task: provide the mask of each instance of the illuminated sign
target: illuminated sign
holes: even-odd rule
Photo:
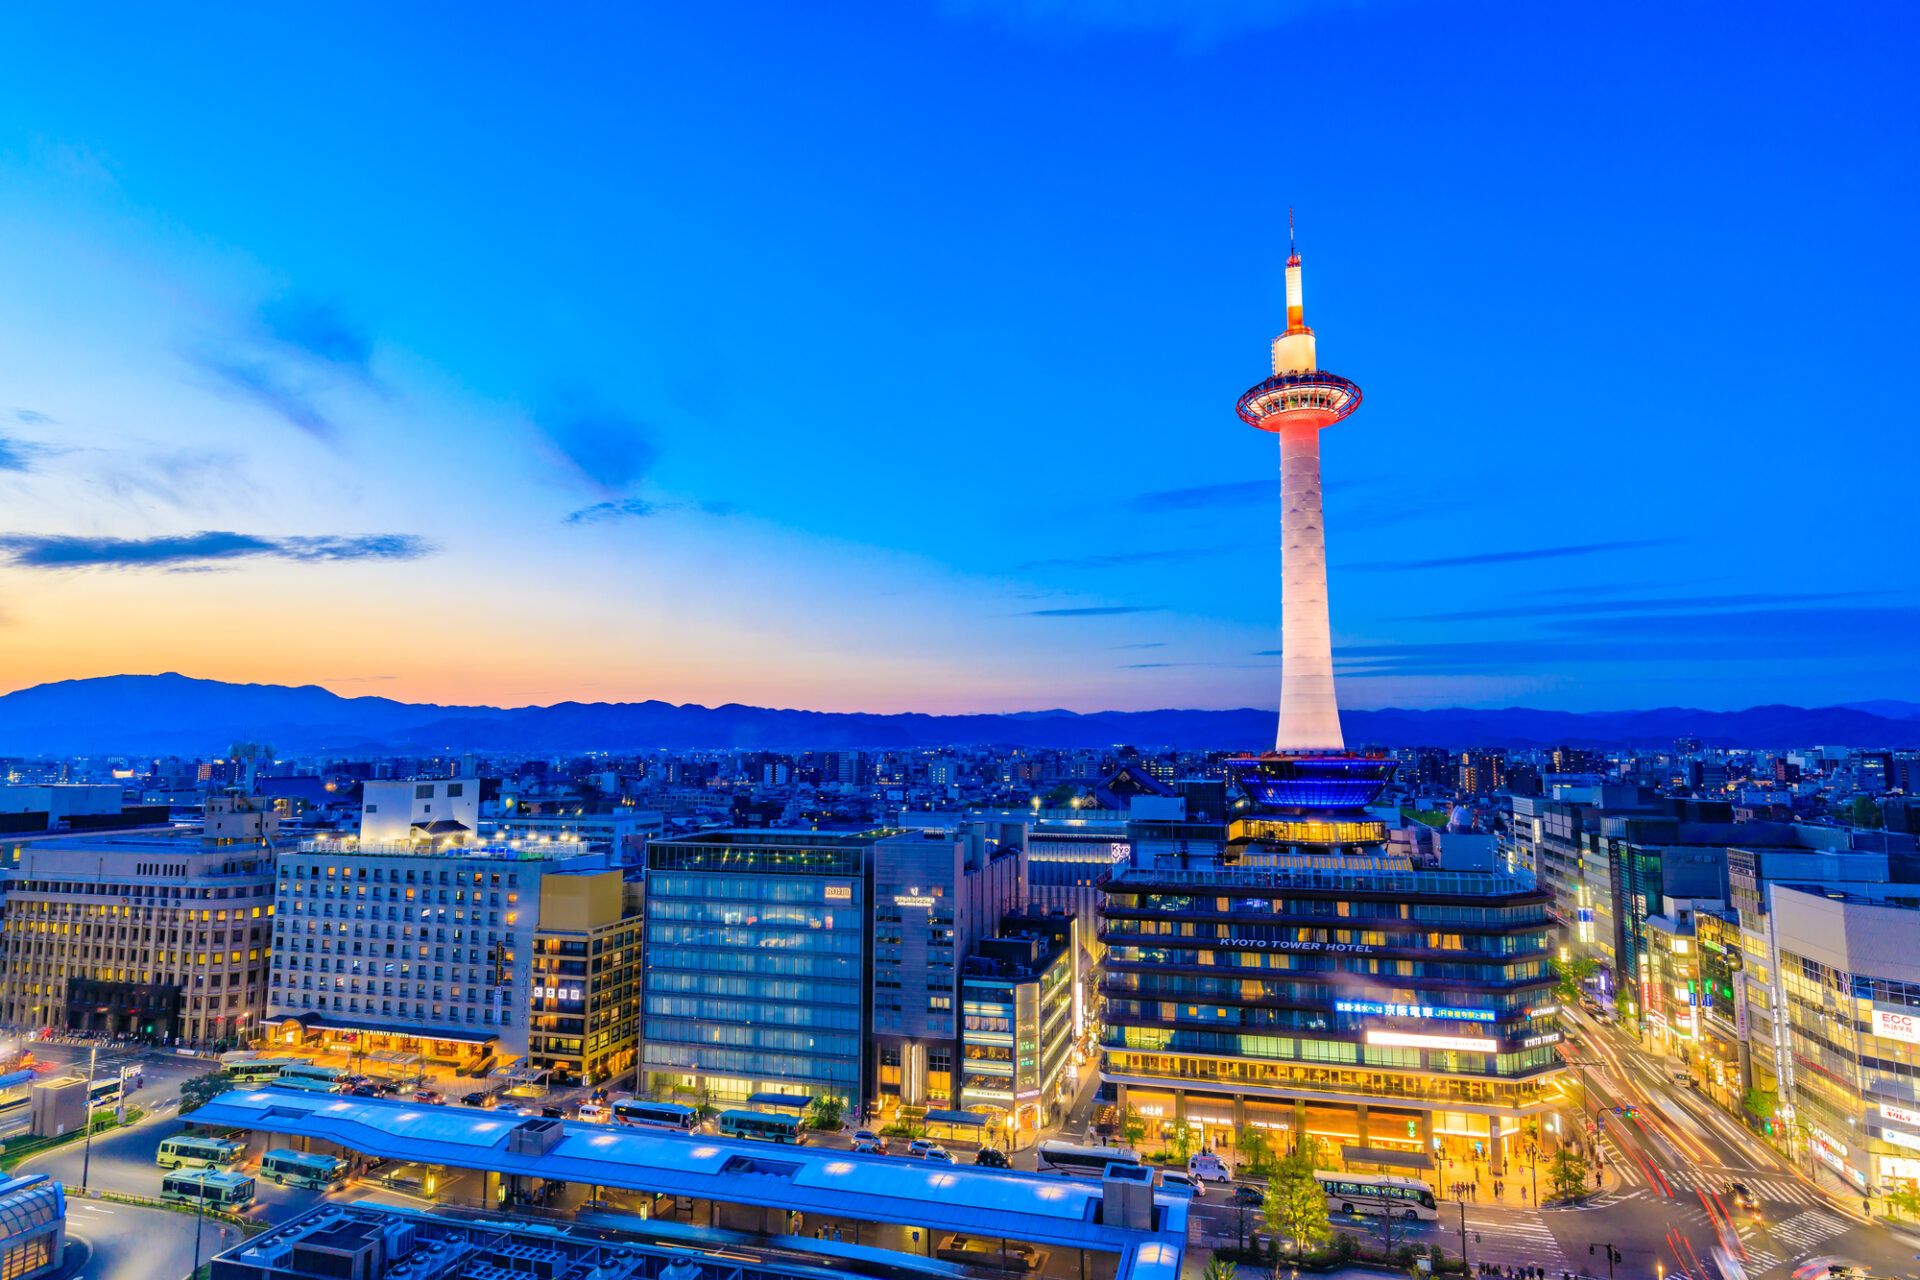
[[[1559,1007],[1556,1005],[1550,1005],[1529,1010],[1528,1017],[1533,1018],[1549,1016],[1559,1012]]]
[[[828,901],[852,901],[852,885],[843,885],[829,884],[824,887],[824,898]]]
[[[1372,945],[1367,944],[1308,942],[1272,942],[1244,939],[1225,939],[1213,941],[1210,945],[1216,948],[1242,948],[1266,950],[1284,953],[1312,953],[1327,952],[1369,954],[1377,949]]]
[[[1523,1043],[1523,1047],[1530,1048],[1559,1042],[1561,1038],[1560,1033],[1549,1033],[1526,1039]]]
[[[1920,1022],[1913,1015],[1876,1009],[1874,1013],[1874,1034],[1911,1043],[1920,1043]]]
[[[1910,1149],[1920,1150],[1920,1137],[1903,1131],[1886,1128],[1882,1128],[1882,1137],[1890,1143]]]
[[[570,1001],[579,1001],[582,997],[582,990],[577,988],[541,987],[534,989],[534,994],[550,999],[556,999]]]
[[[1494,1052],[1498,1046],[1494,1040],[1486,1038],[1452,1037],[1378,1031],[1368,1031],[1367,1044],[1388,1047],[1408,1047],[1473,1052]]]
[[[1882,1103],[1880,1109],[1882,1117],[1920,1128],[1920,1113],[1893,1105]]]
[[[904,907],[929,908],[934,904],[935,899],[931,896],[919,895],[893,895],[893,901],[895,905]]]
[[[1484,1022],[1493,1022],[1496,1018],[1495,1011],[1483,1009],[1461,1009],[1420,1005],[1341,1000],[1335,1002],[1335,1012],[1369,1015],[1411,1017]]]

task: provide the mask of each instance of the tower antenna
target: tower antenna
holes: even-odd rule
[[[1297,251],[1295,245],[1294,211],[1292,206],[1289,206],[1289,245],[1290,257],[1296,256]]]

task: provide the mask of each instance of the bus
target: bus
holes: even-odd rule
[[[1388,1175],[1367,1175],[1317,1170],[1314,1175],[1327,1195],[1329,1211],[1351,1214],[1389,1214],[1413,1220],[1430,1221],[1437,1219],[1438,1213],[1432,1188],[1422,1180]]]
[[[699,1125],[699,1114],[697,1108],[683,1104],[627,1099],[613,1103],[611,1110],[613,1121],[619,1125],[669,1129],[684,1132],[692,1131]]]
[[[296,1065],[311,1065],[307,1060],[285,1059],[254,1059],[234,1062],[223,1068],[237,1083],[254,1084],[270,1082],[276,1079],[287,1069]]]
[[[99,1077],[89,1087],[89,1095],[90,1107],[95,1108],[117,1105],[122,1100],[122,1081],[117,1071],[114,1075]]]
[[[1043,1170],[1056,1170],[1069,1176],[1098,1177],[1103,1175],[1108,1165],[1116,1163],[1136,1167],[1141,1163],[1137,1154],[1125,1148],[1080,1146],[1056,1140],[1045,1140],[1040,1144],[1038,1154],[1038,1169]]]
[[[205,1135],[182,1135],[164,1140],[159,1146],[156,1163],[163,1169],[174,1169],[183,1167],[230,1169],[241,1160],[246,1150],[245,1144],[237,1141]]]
[[[802,1144],[805,1140],[803,1123],[799,1118],[780,1116],[744,1110],[733,1110],[722,1113],[718,1118],[719,1132],[725,1136],[767,1141],[784,1144]]]
[[[166,1175],[162,1183],[161,1198],[166,1201],[234,1212],[243,1210],[252,1204],[255,1198],[256,1184],[254,1177],[239,1172],[214,1169],[202,1169],[186,1172],[174,1172]]]
[[[279,1080],[300,1079],[342,1084],[349,1073],[345,1068],[322,1066],[305,1059],[291,1059],[281,1061],[278,1076]]]
[[[300,1152],[289,1149],[275,1149],[264,1153],[259,1168],[260,1174],[277,1184],[329,1190],[337,1189],[346,1183],[347,1163],[338,1157]]]
[[[297,1075],[283,1074],[265,1083],[271,1087],[299,1091],[332,1094],[343,1094],[347,1088],[342,1082]]]

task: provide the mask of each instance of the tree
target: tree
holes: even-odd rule
[[[1209,1262],[1203,1274],[1203,1280],[1237,1280],[1237,1269],[1234,1263],[1214,1256]]]
[[[1273,1157],[1271,1145],[1265,1130],[1256,1126],[1248,1126],[1237,1135],[1237,1144],[1245,1173],[1258,1178],[1270,1174]]]
[[[1175,1125],[1175,1131],[1171,1140],[1170,1149],[1177,1159],[1184,1164],[1192,1156],[1195,1145],[1195,1139],[1192,1127],[1183,1121]]]
[[[1900,1182],[1885,1192],[1885,1199],[1888,1210],[1894,1213],[1911,1219],[1920,1220],[1920,1190],[1910,1183]]]
[[[230,1074],[224,1071],[217,1071],[188,1079],[181,1084],[179,1114],[184,1115],[196,1110],[232,1087],[234,1082]]]
[[[1772,1120],[1777,1115],[1778,1105],[1778,1098],[1776,1093],[1756,1087],[1748,1088],[1744,1098],[1745,1109],[1757,1119]]]
[[[1883,816],[1876,802],[1869,796],[1860,796],[1855,798],[1841,810],[1841,816],[1853,826],[1870,829],[1879,829],[1883,824]]]
[[[1123,1138],[1129,1147],[1137,1149],[1146,1136],[1147,1126],[1144,1118],[1135,1107],[1130,1104],[1124,1108],[1121,1118],[1120,1131]]]
[[[1557,1199],[1570,1200],[1586,1189],[1589,1173],[1588,1166],[1584,1158],[1570,1148],[1563,1147],[1556,1152],[1549,1165],[1549,1182]]]
[[[1563,1005],[1577,1004],[1584,989],[1584,984],[1597,972],[1597,962],[1590,957],[1577,957],[1552,965],[1557,981],[1556,994]]]
[[[839,1097],[832,1095],[821,1095],[813,1098],[809,1109],[810,1113],[809,1122],[812,1128],[822,1131],[836,1132],[841,1129],[844,1119],[844,1103]]]
[[[1319,1162],[1319,1142],[1307,1137],[1271,1167],[1263,1207],[1264,1222],[1270,1231],[1288,1236],[1296,1253],[1302,1253],[1324,1241],[1331,1235],[1327,1212],[1326,1194],[1314,1174]]]

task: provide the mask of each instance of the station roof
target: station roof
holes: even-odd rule
[[[1098,1182],[1032,1173],[940,1164],[670,1132],[528,1119],[484,1111],[262,1088],[227,1092],[194,1111],[194,1122],[319,1139],[362,1154],[413,1162],[814,1213],[1119,1254],[1117,1280],[1175,1280],[1185,1238],[1188,1203],[1183,1197],[1158,1197],[1159,1231],[1115,1228],[1097,1220],[1103,1192]],[[511,1150],[508,1136],[526,1124],[560,1127],[563,1135],[542,1154]]]

